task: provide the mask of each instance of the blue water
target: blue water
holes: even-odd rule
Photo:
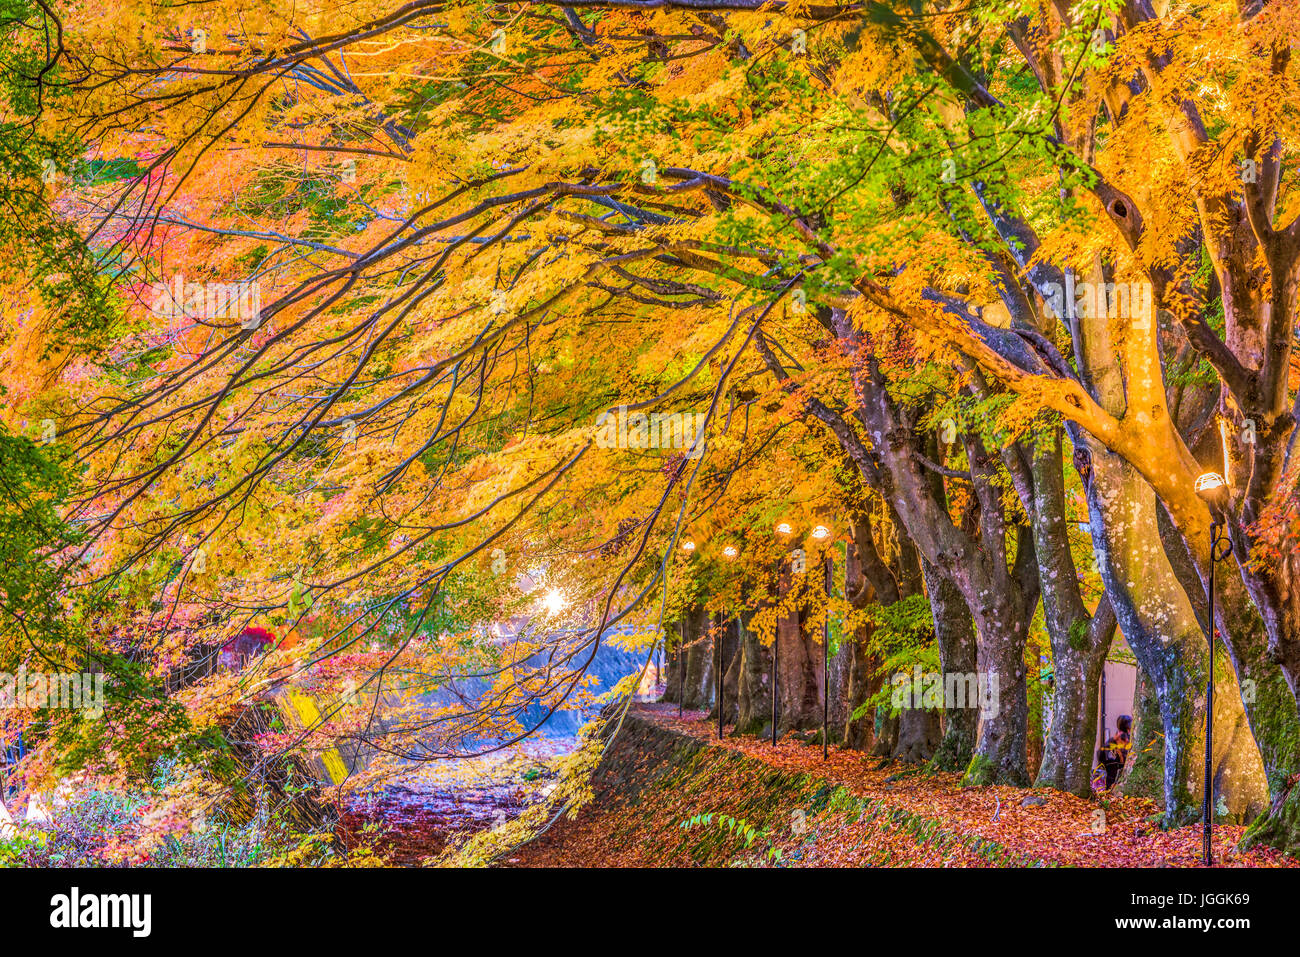
[[[641,672],[648,652],[643,649],[630,651],[612,647],[603,641],[586,673],[597,678],[597,683],[589,688],[595,695],[607,691],[628,675]],[[525,713],[525,727],[531,727],[537,722],[541,722],[538,733],[546,737],[574,737],[580,728],[594,716],[590,707],[570,710],[558,710],[544,720],[545,709],[539,705],[535,705]]]
[[[602,640],[591,663],[583,674],[596,679],[593,683],[579,683],[586,691],[584,699],[603,694],[629,675],[640,673],[649,653],[648,649],[626,650],[612,645],[610,639],[617,639],[621,629],[611,629]],[[544,738],[571,738],[592,718],[599,706],[581,706],[557,709],[547,717],[547,708],[535,702],[522,713],[520,720],[525,728]],[[458,678],[449,682],[447,686],[421,696],[431,707],[444,706],[461,701],[471,707],[490,686],[489,680],[481,678]],[[545,667],[546,656],[538,653],[524,664],[524,669]],[[574,655],[574,664],[581,664],[591,652],[587,649]],[[472,747],[486,742],[479,740],[464,740],[461,746]],[[571,669],[564,669],[565,678],[572,675]]]

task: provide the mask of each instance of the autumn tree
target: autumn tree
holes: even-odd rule
[[[86,472],[72,515],[99,546],[88,577],[160,596],[203,641],[262,616],[321,623],[301,665],[364,648],[367,687],[410,663],[443,682],[471,674],[489,689],[483,699],[407,728],[411,753],[454,754],[483,732],[517,740],[532,701],[552,708],[576,691],[607,627],[691,607],[680,548],[683,521],[703,540],[739,539],[732,604],[700,607],[741,617],[780,559],[766,536],[782,497],[851,515],[868,488],[915,547],[945,666],[999,675],[1001,702],[972,745],[970,724],[953,720],[941,752],[973,782],[1027,783],[1024,640],[1040,599],[1058,671],[1056,714],[1039,782],[1082,793],[1091,767],[1096,678],[1117,620],[1161,703],[1165,813],[1172,824],[1196,812],[1206,656],[1199,624],[1212,514],[1192,490],[1199,472],[1219,465],[1215,409],[1229,422],[1230,525],[1237,567],[1216,604],[1228,657],[1217,665],[1218,788],[1240,814],[1263,806],[1263,773],[1275,811],[1254,833],[1293,848],[1297,664],[1289,555],[1294,253],[1282,160],[1289,138],[1294,7],[1217,4],[1159,15],[1148,5],[989,4],[919,10],[883,3],[638,2],[350,4],[326,8],[224,1],[192,5],[126,2],[64,20],[48,115],[88,157],[136,164],[132,175],[79,182],[65,202],[115,280],[133,323],[109,350],[37,390]],[[511,584],[530,564],[584,610],[570,635],[526,637],[507,654],[448,640],[476,618],[526,606]],[[601,416],[687,412],[701,415],[698,450],[681,443],[603,442]],[[1067,488],[1082,488],[1105,598],[1089,602]],[[757,500],[732,489],[765,482]],[[877,601],[896,598],[877,574]]]

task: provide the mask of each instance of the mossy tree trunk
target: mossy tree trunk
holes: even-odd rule
[[[904,763],[916,764],[928,762],[933,758],[939,745],[941,735],[939,710],[923,708],[904,708],[900,713],[898,719],[898,739],[893,752],[893,758]]]
[[[806,613],[802,610],[787,616],[778,623],[778,666],[779,674],[778,697],[778,735],[793,730],[809,730],[821,727],[822,715],[820,682],[822,646],[817,636],[810,632]]]
[[[848,713],[844,726],[843,741],[845,747],[854,750],[870,751],[875,742],[875,708],[863,707],[879,690],[884,677],[878,675],[879,662],[869,651],[870,629],[864,627],[856,630],[849,645],[847,705]],[[861,710],[861,715],[854,717]]]
[[[870,520],[864,514],[854,518],[851,530],[852,540],[847,554],[846,585],[848,601],[857,610],[873,604],[890,605],[923,589],[920,558],[894,516],[893,530],[898,539],[898,547],[887,562],[877,544]],[[868,708],[855,719],[854,714],[879,692],[885,680],[879,658],[870,651],[871,629],[865,625],[855,631],[847,660],[848,684],[844,743],[846,747],[875,753],[877,708]],[[898,739],[898,720],[887,717],[883,737],[887,745],[881,756],[892,755]]]
[[[854,392],[853,411],[847,416],[816,400],[805,400],[806,414],[826,425],[864,484],[879,493],[889,504],[916,549],[959,589],[976,621],[979,669],[998,687],[997,706],[981,724],[969,776],[973,783],[1028,784],[1025,754],[1027,715],[1023,651],[1033,610],[1039,598],[1031,535],[1018,527],[1006,508],[994,458],[979,436],[962,434],[969,471],[963,474],[976,498],[973,521],[954,522],[942,477],[951,471],[925,453],[934,431],[921,425],[927,410],[922,404],[902,403],[891,394],[891,384],[873,354],[868,334],[856,326],[845,310],[837,307],[816,313],[846,357]],[[796,386],[765,339],[759,335],[754,341],[768,368],[788,391]]]
[[[1159,804],[1164,801],[1164,734],[1161,707],[1152,683],[1139,665],[1137,672],[1130,757],[1114,788],[1118,794],[1149,798]]]
[[[684,639],[685,623],[679,620],[668,625],[666,629],[665,668],[665,688],[660,700],[665,703],[679,703],[684,657]]]
[[[709,635],[709,616],[702,606],[696,605],[687,610],[683,618],[685,643],[684,658],[683,707],[688,710],[708,710],[712,705],[714,696],[713,681],[713,650]]]
[[[757,735],[771,722],[771,691],[769,682],[771,673],[771,650],[759,641],[758,636],[747,627],[753,615],[753,611],[746,611],[737,620],[739,637],[737,711],[735,734]]]
[[[1153,491],[1129,464],[1089,440],[1090,478],[1087,484],[1093,535],[1101,572],[1122,630],[1160,707],[1163,750],[1165,823],[1173,827],[1197,819],[1202,809],[1207,644],[1204,631],[1166,553],[1158,528],[1157,502]],[[1216,787],[1231,816],[1246,817],[1267,807],[1267,783],[1259,751],[1251,735],[1234,671],[1221,648],[1222,660],[1216,671],[1215,727],[1213,763]]]
[[[927,562],[923,565],[938,646],[942,673],[947,687],[947,675],[977,675],[977,650],[969,608],[958,589]],[[933,767],[947,771],[963,771],[969,764],[974,754],[979,718],[979,702],[977,694],[973,700],[946,702],[954,706],[943,709],[943,737],[933,753]],[[968,687],[963,679],[962,688]]]
[[[1050,643],[1056,675],[1050,724],[1036,776],[1036,784],[1083,796],[1089,796],[1098,706],[1098,689],[1104,661],[1112,642],[1116,621],[1108,600],[1103,598],[1094,614],[1090,614],[1084,602],[1067,524],[1062,430],[1057,428],[1040,437],[1007,447],[1001,455],[1031,524],[1045,629]]]

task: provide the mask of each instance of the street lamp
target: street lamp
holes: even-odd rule
[[[1217,631],[1214,603],[1215,595],[1215,565],[1232,554],[1232,545],[1221,517],[1229,499],[1229,488],[1222,476],[1214,472],[1207,472],[1198,477],[1195,483],[1195,492],[1211,508],[1210,542],[1211,546],[1208,573],[1208,639],[1209,647],[1205,729],[1205,765],[1203,823],[1203,864],[1212,866],[1212,822],[1215,806],[1213,790],[1212,743],[1213,722],[1215,638]]]
[[[1215,472],[1207,472],[1197,478],[1195,484],[1195,490],[1198,496],[1217,513],[1221,511],[1228,503],[1229,493],[1228,485],[1222,476]]]

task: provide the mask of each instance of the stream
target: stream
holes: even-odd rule
[[[349,849],[365,842],[375,845],[388,864],[395,866],[420,866],[424,860],[443,851],[451,841],[496,826],[520,815],[527,806],[545,796],[556,776],[547,764],[555,758],[576,749],[578,730],[593,716],[584,709],[558,710],[540,724],[532,735],[512,747],[477,758],[454,761],[417,762],[375,791],[350,795],[343,809],[338,833]],[[598,680],[591,690],[600,694],[643,667],[644,651],[628,651],[602,644],[587,672]],[[532,720],[540,720],[543,714],[539,708]],[[430,705],[443,704],[433,695]]]

